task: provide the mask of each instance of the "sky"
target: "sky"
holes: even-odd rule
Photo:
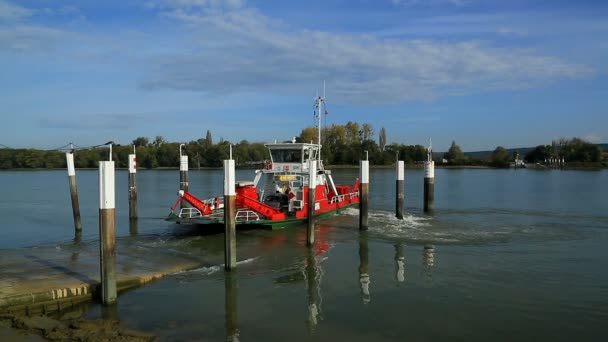
[[[446,151],[454,140],[465,151],[490,150],[497,146],[524,147],[550,143],[553,139],[579,137],[594,143],[608,143],[608,1],[524,0],[323,0],[291,1],[267,0],[152,0],[146,1],[30,0],[16,1],[0,0],[0,145],[52,149],[72,142],[79,146],[97,145],[111,140],[124,145],[139,137],[163,136],[167,141],[186,142],[203,138],[209,129],[215,140],[262,142],[287,140],[314,124],[314,97],[326,88],[327,120],[322,125],[344,124],[350,121],[372,124],[375,136],[385,126],[389,143],[428,144],[430,138],[435,151]]]

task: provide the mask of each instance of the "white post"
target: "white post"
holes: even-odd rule
[[[236,202],[235,179],[235,165],[234,160],[224,160],[224,212],[225,234],[225,270],[231,270],[236,268]]]
[[[361,176],[360,174],[361,182],[360,186],[359,219],[359,224],[360,230],[368,230],[368,202],[369,180],[369,160],[361,160],[360,163],[360,168]]]
[[[400,161],[398,160],[396,164],[396,217],[399,219],[403,219],[404,194],[404,161]]]
[[[309,163],[309,180],[308,203],[307,202],[308,210],[307,238],[307,246],[313,246],[314,242],[315,216],[314,218],[316,207],[316,188],[317,166],[317,161],[310,158]]]
[[[100,200],[99,220],[100,228],[100,261],[101,295],[103,304],[111,304],[115,302],[117,296],[115,270],[115,260],[116,256],[115,245],[115,169],[113,161],[99,161]]]
[[[129,215],[130,219],[135,219],[138,217],[137,210],[137,194],[136,171],[137,167],[136,160],[136,154],[128,154],[128,164],[129,170],[128,179],[129,187],[128,191],[129,197]]]
[[[74,154],[71,152],[67,152],[66,157],[68,176],[72,207],[73,211],[73,216],[75,231],[75,236],[76,240],[79,240],[82,232],[82,227],[80,214],[79,203],[77,188],[75,169],[74,160]]]
[[[433,210],[434,206],[434,162],[433,160],[425,162],[424,167],[424,212],[428,212]]]

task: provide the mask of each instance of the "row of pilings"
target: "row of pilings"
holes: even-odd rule
[[[101,302],[106,305],[115,303],[117,298],[115,266],[116,262],[115,205],[115,166],[113,160],[99,162],[99,187],[100,191],[99,218],[100,252]],[[224,160],[224,206],[225,242],[225,269],[228,271],[236,269],[236,212],[235,163],[231,155],[229,160]],[[360,161],[359,214],[359,229],[365,232],[369,227],[369,159]],[[315,209],[316,205],[315,192],[317,181],[317,160],[309,160],[309,167],[308,217],[307,228],[307,246],[314,246],[315,216]],[[66,156],[69,185],[72,205],[76,240],[80,238],[82,231],[73,152],[67,152]],[[136,171],[137,167],[136,154],[129,154],[129,176],[128,180],[129,210],[129,217],[132,221],[138,218]],[[424,200],[423,207],[425,212],[433,211],[434,195],[434,162],[429,158],[424,165]],[[405,197],[404,184],[404,162],[397,160],[396,168],[395,216],[402,220]],[[180,145],[180,190],[188,192],[188,157],[182,154]]]

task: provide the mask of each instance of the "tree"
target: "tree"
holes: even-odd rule
[[[373,134],[373,129],[371,125],[367,123],[364,123],[362,126],[362,140],[370,140]]]
[[[154,145],[158,147],[166,142],[164,137],[160,136],[156,136],[154,141],[153,144]]]
[[[464,162],[465,158],[464,154],[461,149],[459,145],[458,145],[453,141],[448,151],[444,154],[444,158],[448,160],[450,163],[455,164],[459,164]]]
[[[379,146],[381,151],[384,151],[387,143],[386,130],[384,127],[382,127],[379,133]]]
[[[204,140],[204,145],[206,149],[210,148],[213,144],[212,136],[210,131],[208,130],[207,129],[206,135],[205,142]]]
[[[499,167],[505,167],[509,165],[509,158],[510,158],[509,154],[505,148],[501,146],[498,146],[492,153],[490,162],[492,166]]]
[[[300,139],[305,143],[311,143],[311,142],[316,144],[318,139],[318,133],[316,128],[312,127],[307,127],[302,130],[300,134]]]
[[[529,162],[540,162],[548,159],[551,155],[551,146],[547,145],[540,145],[535,147],[532,151],[528,152],[525,156],[525,160]]]
[[[137,147],[141,147],[148,146],[149,142],[149,139],[145,137],[139,137],[132,141],[133,145]]]

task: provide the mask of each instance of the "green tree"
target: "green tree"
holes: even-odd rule
[[[210,148],[213,144],[212,136],[210,130],[207,130],[206,135],[206,137],[204,141],[204,145],[205,149],[206,149]]]
[[[444,158],[447,159],[450,164],[461,164],[465,161],[465,157],[459,145],[458,145],[453,141],[448,151],[444,154]]]
[[[509,164],[510,158],[509,154],[505,148],[501,146],[498,146],[493,152],[491,156],[490,163],[492,165],[496,167],[507,167]]]
[[[386,130],[383,126],[380,130],[379,135],[379,147],[381,151],[384,151],[387,144],[387,141]]]
[[[133,145],[137,147],[141,147],[148,146],[149,142],[149,139],[145,137],[139,137],[132,141]]]

